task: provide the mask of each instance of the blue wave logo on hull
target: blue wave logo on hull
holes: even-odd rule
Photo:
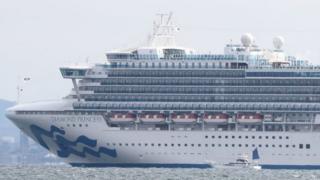
[[[72,154],[81,157],[85,158],[87,154],[89,154],[95,157],[101,157],[101,154],[105,154],[114,158],[117,157],[117,153],[115,149],[111,149],[104,147],[100,147],[99,146],[98,151],[91,149],[97,147],[97,140],[94,140],[87,137],[83,135],[79,136],[75,141],[70,141],[63,137],[64,134],[65,136],[65,131],[57,127],[52,125],[50,128],[50,131],[48,131],[35,125],[31,125],[30,127],[31,131],[38,141],[40,145],[44,147],[49,150],[49,148],[45,141],[44,141],[42,137],[45,136],[51,138],[56,144],[59,148],[59,150],[57,150],[57,155],[60,157],[66,158]],[[78,151],[73,148],[77,147],[77,144],[82,144],[86,146],[82,148],[82,151]]]

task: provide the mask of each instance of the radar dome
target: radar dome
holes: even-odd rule
[[[278,36],[274,38],[273,41],[274,47],[278,50],[279,50],[283,47],[284,43],[284,38],[282,36]]]
[[[251,46],[254,40],[254,37],[249,33],[245,33],[247,34],[243,34],[241,37],[241,41],[243,45],[243,46],[247,47]]]

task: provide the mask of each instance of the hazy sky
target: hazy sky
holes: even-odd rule
[[[288,53],[309,59],[316,65],[320,59],[320,17],[320,0],[191,0],[156,0],[115,0],[111,1],[105,0],[15,0],[0,0],[0,81],[2,85],[0,89],[0,99],[16,100],[16,88],[19,77],[29,76],[33,79],[25,85],[25,90],[22,97],[23,101],[31,101],[53,99],[58,99],[68,94],[72,86],[71,80],[63,80],[58,69],[62,65],[77,62],[85,62],[88,56],[90,62],[105,62],[104,53],[109,50],[123,48],[134,47],[144,43],[148,34],[151,33],[153,21],[156,13],[165,13],[170,11],[174,12],[174,18],[181,30],[177,37],[179,45],[193,48],[198,50],[222,53],[224,45],[232,39],[236,43],[244,32],[250,32],[255,36],[257,44],[264,47],[272,48],[272,38],[277,35],[285,36],[286,42],[285,49]]]

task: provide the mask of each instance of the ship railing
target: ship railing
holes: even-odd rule
[[[320,70],[320,66],[295,66],[283,67],[279,67],[263,66],[252,66],[246,69],[251,70],[263,70],[261,71],[270,70],[299,70],[303,71],[308,70]]]
[[[233,55],[224,55],[214,54],[216,55],[208,54],[203,54],[185,55],[178,55],[180,54],[172,55],[167,55],[163,57],[158,57],[158,55],[142,54],[130,54],[126,55],[108,54],[107,55],[108,60],[153,60],[238,60],[237,56]]]
[[[172,103],[168,104],[162,103],[144,102],[140,103],[134,102],[130,103],[124,102],[75,102],[73,105],[75,109],[95,109],[99,110],[108,109],[117,109],[121,110],[121,109],[125,110],[129,109],[134,110],[162,110],[166,111],[171,110],[185,111],[196,110],[202,110],[207,111],[205,110],[222,111],[284,111],[293,112],[297,111],[306,112],[320,111],[320,103],[262,103],[264,104],[258,103],[207,103]]]

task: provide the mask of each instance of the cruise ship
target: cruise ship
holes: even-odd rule
[[[6,116],[23,132],[42,146],[72,166],[81,167],[160,167],[207,168],[238,162],[255,163],[263,168],[310,169],[320,168],[320,67],[311,64],[307,61],[284,53],[284,37],[278,36],[269,42],[275,46],[269,49],[259,47],[254,37],[248,33],[241,36],[238,44],[233,41],[226,44],[222,54],[200,53],[193,49],[175,45],[175,36],[180,29],[174,24],[171,15],[163,15],[154,24],[153,33],[146,45],[136,48],[106,52],[106,61],[92,65],[69,65],[60,68],[62,77],[71,81],[73,86],[70,93],[60,100],[19,104],[6,110]]]

